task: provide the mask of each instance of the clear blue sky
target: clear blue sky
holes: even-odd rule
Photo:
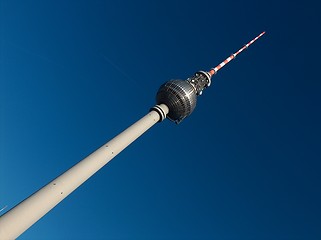
[[[213,84],[199,99],[195,112],[178,126],[167,120],[151,129],[84,184],[24,234],[19,239],[226,239],[321,239],[321,193],[320,186],[321,152],[320,7],[319,1],[141,1],[23,1],[1,0],[0,8],[0,207],[8,205],[6,211],[90,153],[148,112],[154,101],[158,87],[166,81],[175,78],[185,79],[198,70],[208,70],[265,29],[267,34],[216,75]]]

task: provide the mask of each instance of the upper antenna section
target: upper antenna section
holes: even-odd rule
[[[246,44],[240,49],[236,52],[234,53],[214,68],[212,68],[209,72],[209,73],[211,76],[215,74],[223,67],[231,61],[236,58],[236,56],[246,49],[257,40],[266,33],[264,31],[255,38]]]
[[[215,73],[232,60],[240,53],[247,48],[259,38],[266,33],[262,32],[261,34],[248,43],[242,48],[232,55],[226,59],[216,67],[211,69],[209,72],[203,71],[198,71],[191,77],[186,80],[180,80],[178,79],[169,81],[162,85],[158,90],[156,98],[157,104],[164,104],[169,108],[169,112],[166,117],[168,118],[176,123],[180,123],[181,121],[192,113],[196,106],[197,100],[197,96],[202,95],[203,90],[207,88],[211,85],[211,78]]]

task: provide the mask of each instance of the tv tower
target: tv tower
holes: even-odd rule
[[[192,113],[196,106],[197,96],[202,95],[203,90],[207,88],[211,85],[211,78],[223,67],[235,58],[239,54],[246,49],[266,32],[263,32],[241,48],[218,65],[208,71],[198,71],[191,77],[186,80],[171,80],[160,86],[156,96],[156,103],[158,104],[151,108],[149,113],[91,154],[33,194],[27,198],[0,217],[0,239],[3,240],[15,239],[19,236],[42,217],[105,165],[129,145],[155,124],[164,120],[166,117],[177,124]]]

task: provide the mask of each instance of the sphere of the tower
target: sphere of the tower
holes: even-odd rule
[[[156,98],[157,104],[165,104],[169,107],[169,112],[167,116],[169,119],[178,123],[191,114],[196,107],[197,97],[195,88],[188,82],[183,80],[171,80],[162,85],[158,90]]]

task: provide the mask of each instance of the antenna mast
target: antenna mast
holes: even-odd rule
[[[236,58],[236,56],[246,49],[257,40],[266,33],[265,32],[264,30],[263,32],[246,44],[240,49],[236,52],[232,54],[222,62],[214,68],[212,68],[209,72],[210,75],[213,76],[215,74],[223,67],[231,61]]]

